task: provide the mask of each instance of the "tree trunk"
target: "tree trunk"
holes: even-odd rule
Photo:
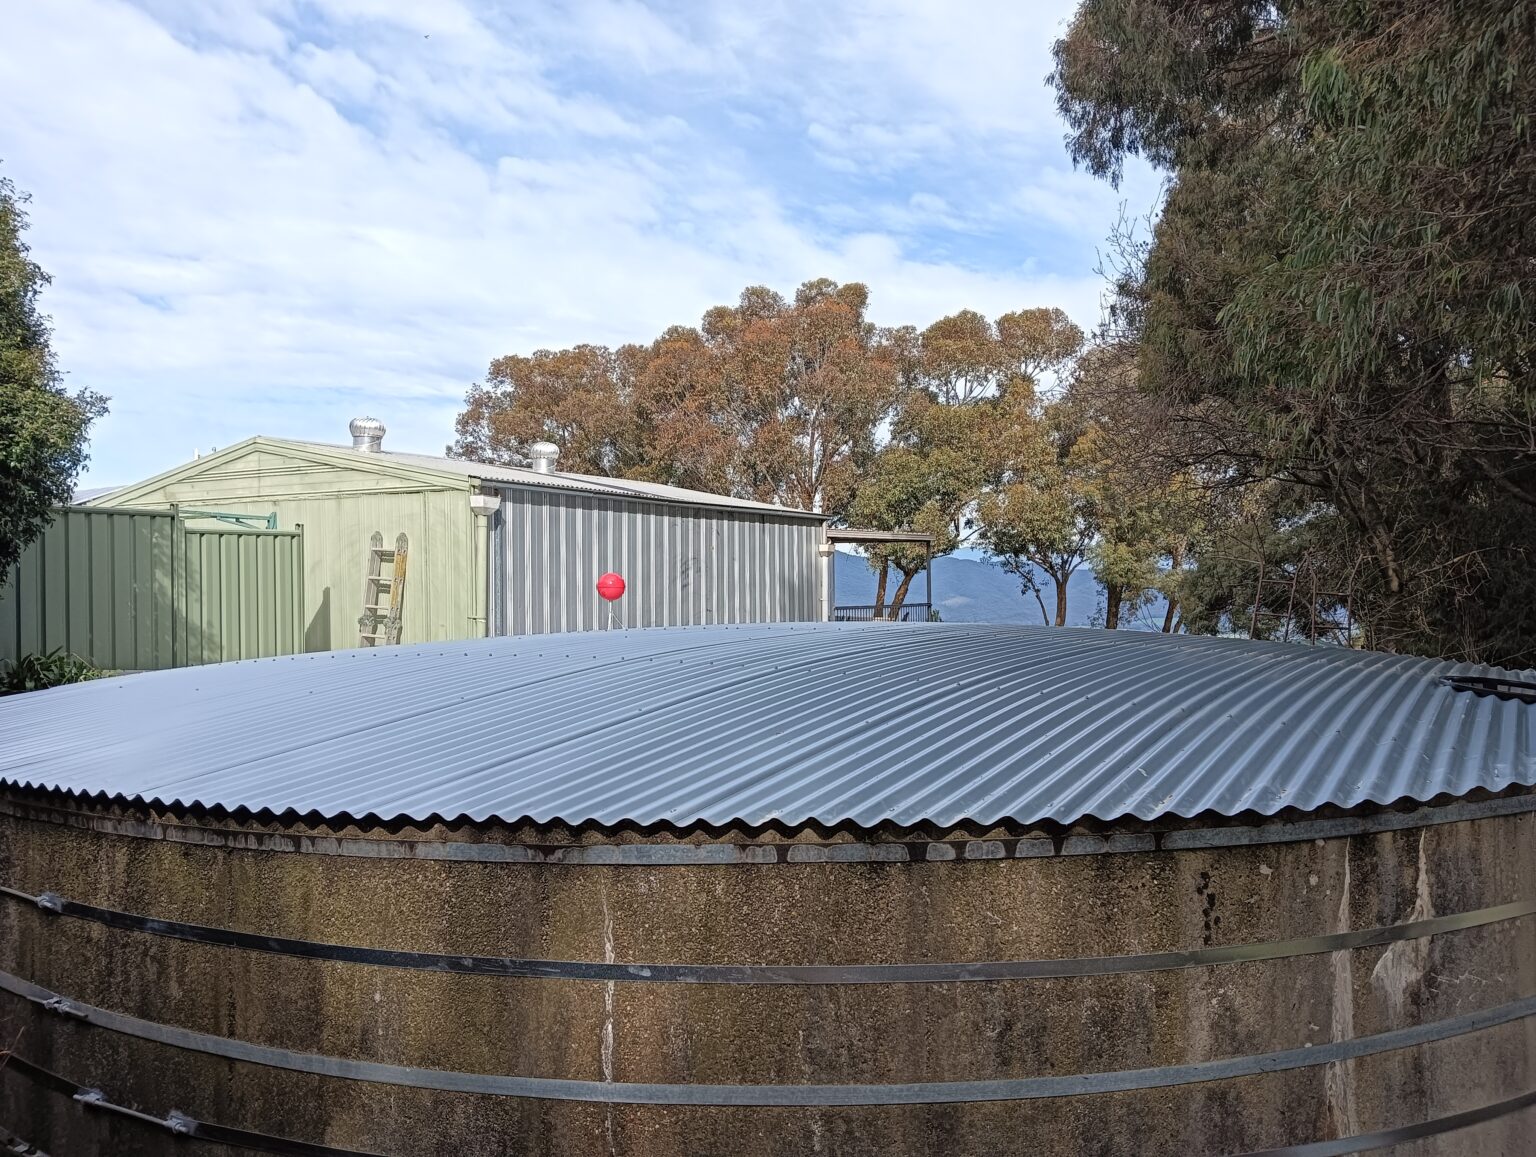
[[[1020,579],[1022,593],[1028,592],[1034,596],[1041,612],[1043,625],[1050,625],[1050,617],[1042,593],[1037,571],[1041,569],[1030,559],[1019,558],[1010,563],[1005,563],[1003,568]]]
[[[876,600],[876,618],[885,605],[888,572],[889,568],[888,563],[882,563],[877,581]]]
[[[1173,633],[1177,621],[1178,601],[1170,599],[1168,604],[1162,629],[1162,633],[1169,634]]]
[[[1391,533],[1386,521],[1364,481],[1358,479],[1358,471],[1352,471],[1349,479],[1340,478],[1334,489],[1352,520],[1371,544],[1373,554],[1385,580],[1389,594],[1396,596],[1403,591],[1404,577],[1400,569]],[[1358,487],[1358,495],[1350,492],[1350,483]]]
[[[1054,576],[1056,601],[1054,625],[1058,627],[1066,626],[1067,617],[1067,582],[1067,578]]]
[[[1105,629],[1110,630],[1118,629],[1121,608],[1125,589],[1123,585],[1105,583],[1106,603]]]
[[[1029,588],[1034,595],[1040,608],[1042,616],[1042,623],[1046,625],[1050,624],[1050,617],[1038,586],[1039,585]]]
[[[1174,633],[1179,605],[1178,600],[1170,595],[1168,601],[1161,633],[1169,634]],[[1175,542],[1170,552],[1171,569],[1173,573],[1178,574],[1183,571],[1184,551],[1184,546],[1182,542]]]
[[[897,618],[900,610],[909,591],[910,586],[917,572],[904,572],[902,579],[893,597],[891,604],[890,616],[893,620]]]

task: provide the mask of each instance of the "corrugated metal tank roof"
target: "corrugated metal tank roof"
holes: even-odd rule
[[[1420,800],[1536,783],[1536,705],[1453,690],[1442,676],[1533,677],[1438,661],[1316,647],[1103,631],[979,625],[800,624],[567,634],[310,655],[138,675],[0,700],[0,776],[7,782],[167,803],[358,817],[458,818],[644,824],[897,824],[1143,818]]]

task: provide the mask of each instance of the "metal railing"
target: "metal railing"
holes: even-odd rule
[[[928,622],[932,616],[932,606],[928,603],[905,602],[894,612],[890,606],[862,605],[848,605],[836,606],[833,611],[833,621],[842,622],[896,621],[903,622]]]

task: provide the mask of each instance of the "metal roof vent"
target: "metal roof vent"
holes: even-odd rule
[[[380,420],[370,417],[361,417],[352,420],[349,424],[349,431],[352,437],[352,448],[364,452],[379,452],[382,448],[382,440],[387,430]]]
[[[1456,691],[1468,691],[1478,697],[1491,696],[1498,699],[1519,701],[1536,705],[1536,683],[1503,677],[1460,675],[1442,676],[1441,682]]]
[[[560,450],[558,446],[550,442],[540,441],[532,444],[528,450],[532,470],[538,473],[547,474],[555,472]]]

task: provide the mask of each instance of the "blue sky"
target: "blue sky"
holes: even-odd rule
[[[464,393],[496,355],[585,342],[644,340],[760,283],[786,292],[818,275],[869,283],[877,322],[923,324],[967,306],[988,314],[1058,304],[1087,328],[1098,319],[1097,251],[1124,202],[1141,214],[1155,199],[1153,178],[1136,168],[1118,191],[1071,169],[1045,76],[1072,3],[938,0],[641,3],[637,0],[482,4],[464,0],[53,0],[10,6],[0,47],[0,171],[32,195],[30,245],[55,282],[44,298],[68,381],[112,396],[112,414],[96,429],[86,486],[130,482],[255,433],[343,441],[347,419],[367,411],[387,422],[391,448],[441,453]]]

